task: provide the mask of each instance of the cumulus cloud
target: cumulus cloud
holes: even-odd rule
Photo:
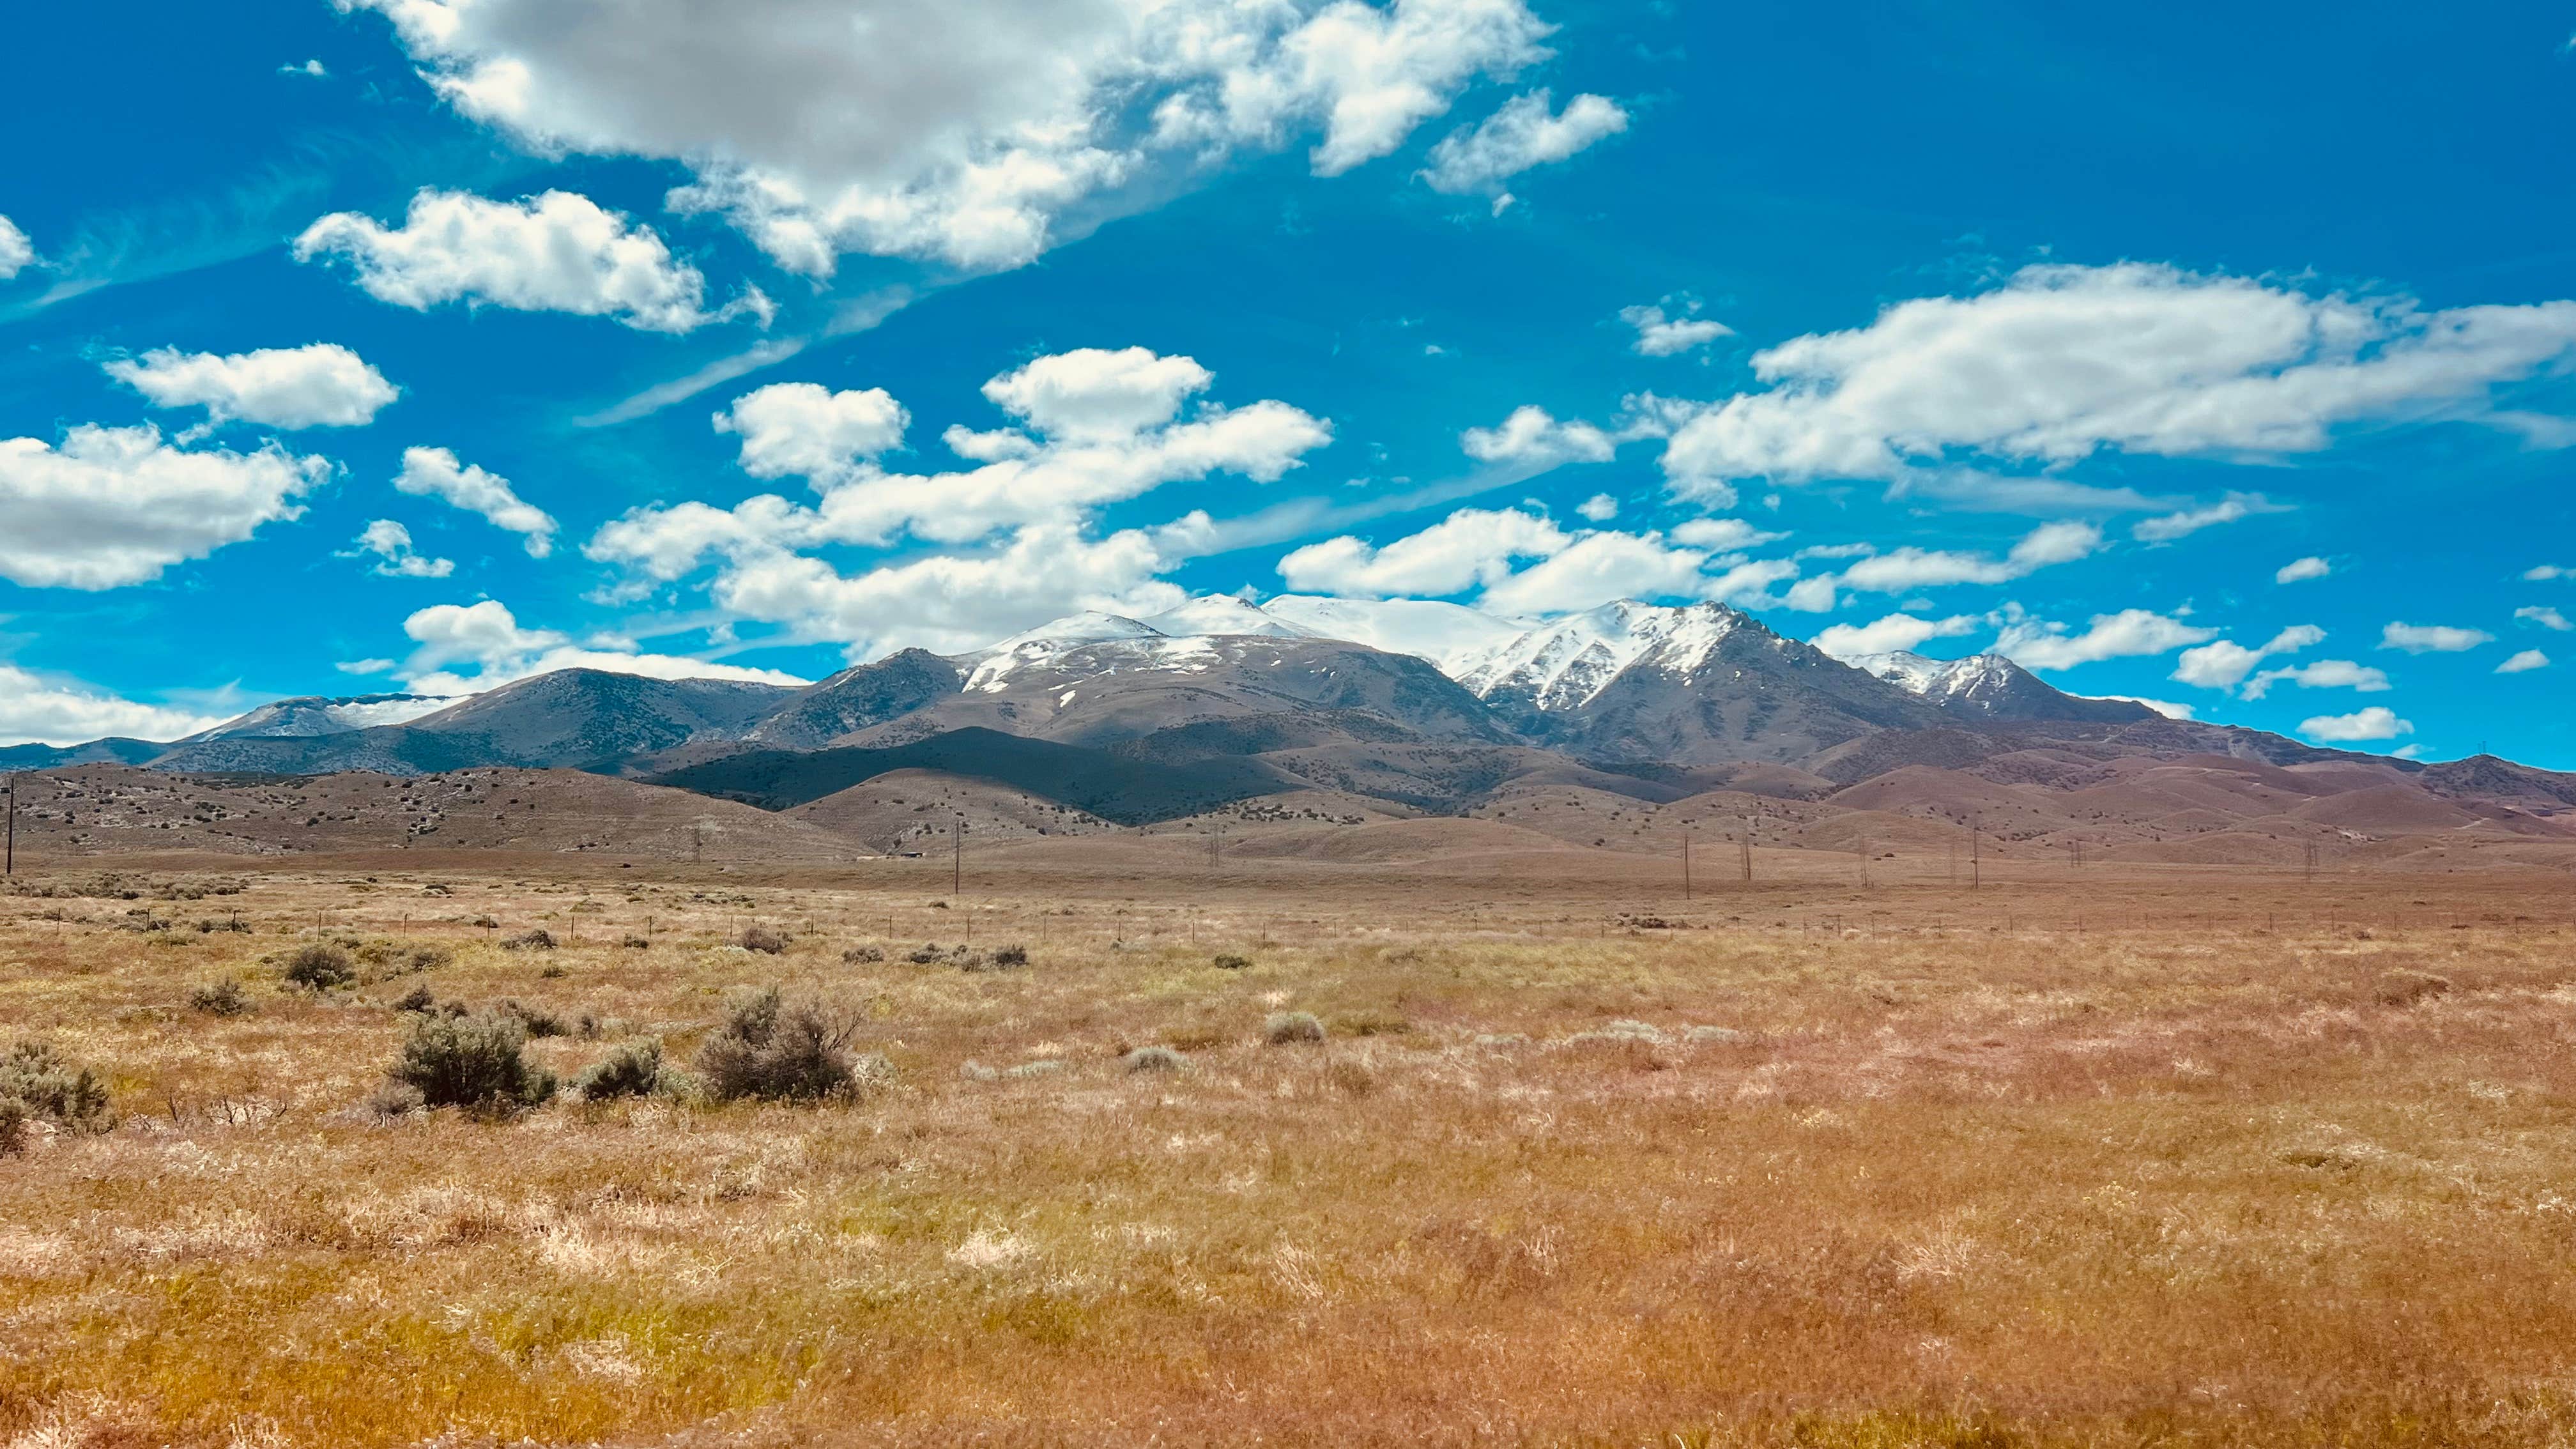
[[[2285,585],[2291,583],[2328,577],[2333,571],[2330,563],[2322,557],[2308,556],[2293,561],[2275,571],[2275,583]]]
[[[417,310],[457,301],[519,310],[610,317],[639,330],[682,334],[745,313],[767,322],[772,305],[755,287],[721,310],[705,309],[706,280],[694,267],[676,259],[658,234],[577,194],[554,190],[513,204],[425,188],[413,197],[403,226],[391,229],[360,213],[336,213],[317,220],[298,237],[293,248],[298,260],[346,259],[361,287],[380,301]]]
[[[380,519],[370,522],[355,541],[351,556],[371,556],[377,559],[372,571],[382,576],[437,579],[451,576],[455,567],[452,560],[422,556],[415,551],[413,538],[406,527],[397,521]]]
[[[2524,572],[2520,577],[2526,581],[2552,581],[2564,578],[2576,578],[2576,568],[2545,564],[2532,567]]]
[[[2041,525],[2015,544],[2004,559],[1997,560],[1985,555],[1908,546],[1862,559],[1842,571],[1840,585],[1858,591],[1891,593],[1959,584],[1998,584],[2018,580],[2042,568],[2080,560],[2098,551],[2104,543],[2100,529],[2084,522],[2061,521]]]
[[[1499,428],[1468,430],[1461,436],[1461,448],[1476,461],[1537,473],[1572,462],[1598,463],[1610,461],[1616,454],[1616,440],[1599,428],[1583,422],[1560,422],[1543,409],[1525,405],[1515,410]]]
[[[32,243],[24,231],[8,217],[0,214],[0,281],[9,281],[35,262],[36,256]]]
[[[2576,345],[2576,301],[2430,311],[2408,298],[2319,297],[2256,279],[2197,274],[2167,266],[2127,263],[2101,267],[2037,265],[1979,296],[1920,298],[1889,307],[1867,328],[1801,337],[1754,355],[1755,374],[1767,387],[1709,407],[1672,435],[1663,463],[1675,489],[1686,495],[1752,477],[1792,483],[1828,478],[1893,480],[1964,455],[2044,467],[2111,451],[2145,455],[2273,458],[2320,451],[2347,425],[2459,418],[2512,427],[2517,419],[2494,409],[2493,390],[2564,363]]]
[[[1461,508],[1444,521],[1379,548],[1347,535],[1300,547],[1281,559],[1277,569],[1291,591],[1354,597],[1445,596],[1504,583],[1517,560],[1547,558],[1569,548],[1574,538],[1542,515],[1520,509],[1486,510]]]
[[[106,373],[141,393],[159,408],[204,407],[213,423],[241,421],[291,430],[364,426],[400,395],[381,373],[344,345],[317,343],[293,349],[262,349],[242,354],[183,353],[169,347],[103,364]]]
[[[794,686],[810,682],[789,674],[673,656],[639,653],[630,648],[584,647],[556,630],[522,628],[508,607],[494,599],[467,605],[439,605],[417,611],[405,619],[404,631],[417,647],[395,670],[414,693],[447,696],[477,693],[509,682],[566,669],[588,669],[666,679],[710,678]],[[473,665],[470,676],[453,672],[457,665]]]
[[[983,466],[961,472],[913,475],[890,472],[842,447],[847,440],[780,422],[764,407],[747,421],[739,408],[727,415],[746,433],[746,455],[766,467],[829,465],[810,477],[822,497],[811,507],[763,494],[724,511],[695,502],[635,510],[599,531],[586,552],[595,560],[628,564],[661,581],[682,577],[705,557],[842,544],[884,545],[903,532],[938,543],[973,543],[1029,524],[1070,522],[1098,507],[1139,497],[1165,484],[1226,473],[1274,483],[1332,438],[1330,425],[1284,403],[1266,400],[1235,409],[1205,403],[1184,418],[1184,404],[1213,380],[1196,362],[1130,349],[1120,352],[1089,350],[1041,358],[986,384],[987,396],[1022,425],[984,432],[950,429],[949,447]],[[857,410],[869,417],[893,429],[897,421],[869,402]]]
[[[1488,611],[1507,615],[1554,614],[1592,608],[1619,599],[1698,595],[1707,584],[1700,573],[1707,556],[1699,551],[1668,546],[1659,535],[1601,531],[1584,534],[1536,564],[1488,586],[1478,603]]]
[[[2032,619],[2017,619],[2002,630],[1994,650],[2030,669],[2054,671],[2114,658],[2158,655],[2211,639],[2216,633],[2149,610],[2135,608],[2093,617],[2084,631],[2077,634],[2064,624]]]
[[[1124,530],[1095,540],[1070,521],[1028,525],[994,549],[937,555],[847,575],[812,557],[768,550],[735,561],[715,581],[716,602],[738,616],[788,625],[801,637],[844,642],[854,660],[908,646],[955,653],[987,643],[1039,620],[1092,609],[1135,617],[1165,612],[1188,600],[1187,592],[1156,577],[1204,545],[1205,515],[1193,515],[1165,528]]]
[[[1789,537],[1785,533],[1762,530],[1741,518],[1709,518],[1688,520],[1675,526],[1669,533],[1678,543],[1722,553],[1757,547]]]
[[[2363,693],[2386,692],[2392,687],[2384,671],[2348,660],[2318,660],[2303,666],[2264,670],[2247,681],[2241,695],[2250,701],[2265,698],[2272,683],[2291,682],[2302,688],[2350,688]]]
[[[2414,725],[2383,706],[2373,706],[2351,714],[2308,718],[2298,726],[2299,732],[2315,740],[2333,743],[2383,741],[2414,732]]]
[[[2174,541],[2209,527],[2235,522],[2257,514],[2291,511],[2255,493],[2230,493],[2220,502],[2200,508],[2185,510],[2141,521],[2131,531],[2137,541],[2153,544]]]
[[[2572,623],[2553,607],[2539,606],[2526,606],[2514,610],[2514,618],[2557,632],[2566,632],[2576,628],[2576,623]]]
[[[0,439],[0,577],[27,586],[99,590],[147,582],[172,566],[249,538],[263,525],[300,516],[299,498],[331,477],[334,467],[326,458],[294,456],[275,444],[251,452],[173,447],[154,426],[117,428],[84,425],[70,429],[60,447],[35,438]]]
[[[742,437],[738,463],[748,475],[766,479],[797,476],[827,482],[847,476],[861,459],[871,459],[899,446],[910,421],[907,412],[883,389],[833,392],[811,383],[783,383],[764,387],[737,398],[728,410],[713,415],[714,429]]]
[[[2204,688],[2231,690],[2245,679],[2264,659],[2303,650],[2325,640],[2325,631],[2311,624],[2287,627],[2260,647],[2250,648],[2224,639],[2184,651],[2179,657],[2173,679]]]
[[[1846,660],[1860,657],[1913,650],[1933,638],[1960,636],[1972,632],[1980,621],[1973,616],[1956,616],[1936,621],[1898,612],[1864,625],[1838,624],[1819,632],[1812,641],[1819,650],[1834,658]]]
[[[1432,189],[1446,194],[1499,191],[1504,181],[1540,166],[1562,162],[1608,137],[1624,132],[1631,122],[1627,111],[1604,96],[1585,94],[1574,96],[1560,112],[1552,111],[1552,92],[1542,89],[1512,99],[1481,123],[1452,132],[1431,150],[1428,167],[1419,174]]]
[[[784,268],[826,276],[845,252],[922,257],[976,269],[1025,265],[1070,230],[1168,189],[1170,182],[1243,149],[1270,150],[1313,136],[1312,169],[1329,177],[1391,152],[1479,76],[1506,77],[1547,56],[1548,27],[1519,0],[1414,0],[1244,4],[1237,0],[977,0],[876,7],[854,25],[847,0],[746,0],[714,9],[694,0],[334,0],[344,8],[380,10],[448,104],[538,150],[679,160],[697,173],[670,201],[682,209],[721,212]]]
[[[2447,626],[2421,626],[2398,622],[2393,622],[2384,627],[2381,648],[2399,650],[2412,654],[2464,652],[2493,641],[2493,635],[2475,629]]]
[[[477,466],[462,464],[456,453],[444,448],[415,447],[406,449],[395,486],[406,495],[436,497],[461,510],[481,516],[498,528],[523,536],[524,549],[532,558],[550,557],[557,523],[550,515],[519,498],[508,481]]]
[[[2548,667],[2551,661],[2544,652],[2536,649],[2530,649],[2517,652],[2497,666],[2494,672],[2498,674],[2514,674],[2536,670]]]
[[[1579,516],[1593,522],[1606,522],[1616,517],[1620,507],[1619,501],[1612,495],[1602,492],[1587,499],[1575,509]]]
[[[1639,355],[1651,357],[1670,357],[1702,347],[1718,339],[1733,335],[1733,329],[1715,321],[1688,315],[1668,316],[1665,305],[1640,305],[1623,308],[1618,316],[1638,333],[1631,349]],[[1696,313],[1699,304],[1691,302],[1687,310]]]
[[[0,745],[35,743],[63,747],[113,736],[167,742],[216,726],[223,718],[130,701],[74,680],[41,674],[0,662]]]

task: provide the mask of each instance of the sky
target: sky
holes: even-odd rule
[[[276,0],[254,7],[137,0],[26,10],[0,71],[0,742],[175,737],[279,696],[470,692],[567,665],[796,682],[912,645],[955,653],[1084,608],[1143,616],[1208,593],[1439,599],[1535,620],[1632,598],[1729,604],[1837,654],[2004,652],[2059,686],[2354,749],[2445,760],[2480,751],[2576,770],[2576,187],[2576,13],[2542,5],[2168,5],[2155,13],[1997,0],[1798,6],[1609,0]]]

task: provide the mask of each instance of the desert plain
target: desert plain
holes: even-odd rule
[[[2576,1443],[2576,893],[2566,872],[2084,862],[2065,854],[1780,851],[1704,845],[1687,890],[1671,854],[1434,844],[1392,828],[1371,850],[1262,854],[1252,824],[1235,837],[1106,832],[840,863],[415,848],[290,856],[22,853],[0,903],[0,1050],[37,1041],[105,1088],[108,1111],[76,1124],[30,1119],[0,1166],[0,1441],[17,1449],[125,1445],[2519,1445]],[[726,1099],[690,1073],[747,987],[826,1020],[860,1072],[814,1100]],[[427,1108],[387,1084],[411,1034],[454,1013],[526,1023],[525,1059],[561,1083],[535,1104]],[[648,1041],[672,1070],[656,1091],[585,1101],[583,1070]],[[348,979],[296,985],[292,964],[315,946],[338,952]]]

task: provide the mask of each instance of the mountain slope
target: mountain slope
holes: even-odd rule
[[[1954,661],[1938,661],[1904,651],[1852,658],[1849,664],[1901,688],[1949,714],[1971,720],[2023,721],[2056,720],[2126,723],[2159,718],[2155,711],[2132,701],[2082,698],[2059,691],[2001,654],[1980,654]]]

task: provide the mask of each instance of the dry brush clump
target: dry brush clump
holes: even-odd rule
[[[857,1017],[811,999],[789,999],[777,988],[738,988],[727,997],[725,1021],[700,1045],[696,1065],[710,1095],[720,1100],[759,1099],[806,1102],[849,1096],[878,1083],[888,1070],[881,1058],[857,1058],[847,1049],[862,1024]]]
[[[489,1114],[506,1113],[542,1104],[556,1093],[556,1074],[525,1059],[528,1029],[518,1016],[497,1012],[456,1016],[422,1015],[410,1022],[398,1061],[386,1073],[392,1083],[415,1093],[426,1107],[456,1107]]]

